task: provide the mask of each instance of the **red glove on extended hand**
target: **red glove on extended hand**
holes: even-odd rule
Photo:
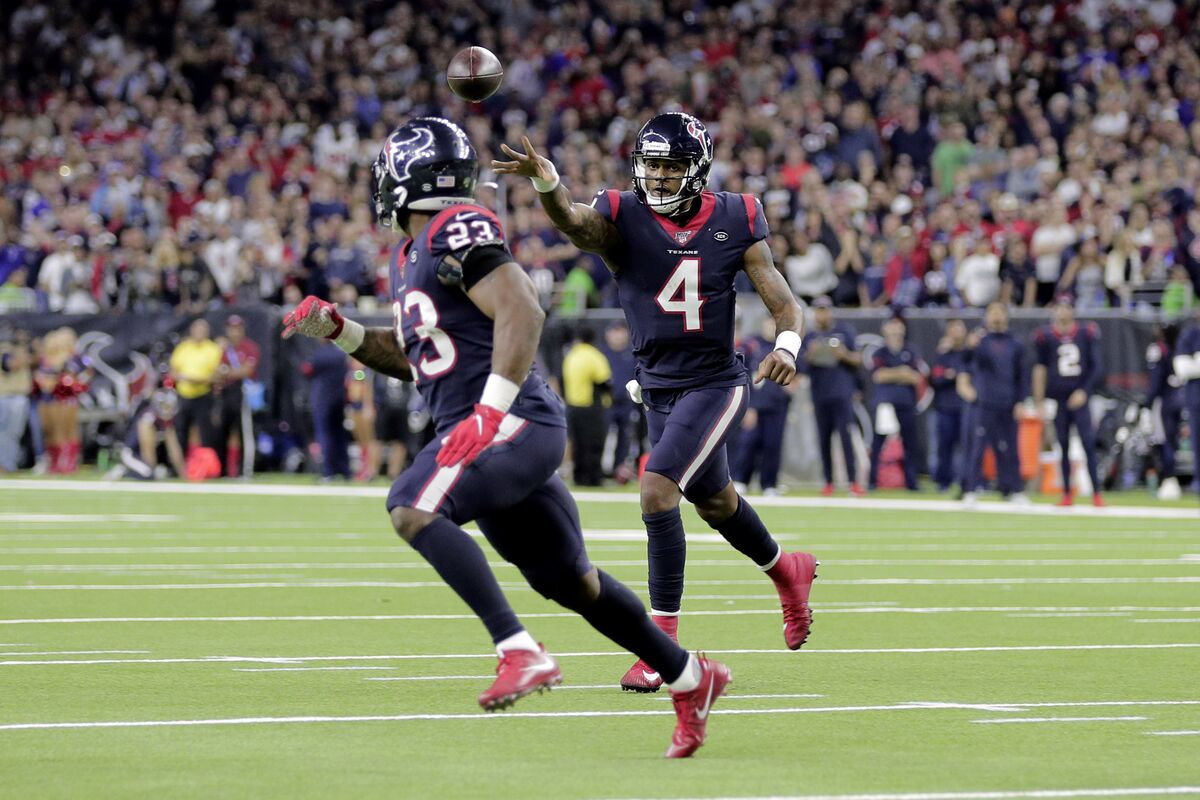
[[[505,413],[496,408],[481,404],[475,404],[473,413],[464,419],[452,430],[437,455],[436,460],[439,467],[448,467],[460,463],[464,469],[489,445],[497,434]]]
[[[284,326],[281,337],[287,339],[297,333],[316,338],[336,339],[343,331],[345,321],[335,305],[310,295],[305,297],[297,306],[283,318]]]

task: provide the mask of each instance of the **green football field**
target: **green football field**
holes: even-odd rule
[[[731,665],[735,683],[713,710],[707,744],[688,762],[662,759],[675,720],[667,696],[622,694],[615,685],[633,658],[523,586],[515,569],[497,561],[495,569],[531,632],[559,657],[565,681],[560,690],[523,699],[509,712],[482,714],[474,698],[489,682],[496,662],[483,628],[417,555],[391,534],[382,505],[383,490],[272,485],[178,486],[0,481],[0,797],[312,798],[618,798],[876,796],[939,799],[1200,794],[1200,512],[1194,507],[1015,512],[986,505],[972,513],[934,502],[823,502],[810,496],[759,505],[763,518],[788,548],[811,548],[821,560],[813,635],[800,653],[784,649],[778,606],[770,582],[688,512],[689,560],[681,638]],[[634,496],[586,494],[580,504],[592,560],[645,595],[644,543]]]

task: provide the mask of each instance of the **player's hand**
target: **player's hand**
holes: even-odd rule
[[[461,421],[451,432],[437,454],[436,461],[439,467],[449,467],[460,463],[464,469],[492,442],[498,431],[505,414],[497,408],[481,404],[476,404],[473,413]]]
[[[978,394],[973,386],[964,386],[957,390],[962,399],[969,404],[974,404],[978,398]]]
[[[1082,407],[1087,401],[1088,397],[1086,392],[1082,389],[1075,389],[1069,396],[1067,400],[1067,406],[1069,410],[1074,411]]]
[[[768,354],[760,363],[754,381],[756,385],[765,379],[769,379],[782,386],[787,386],[796,374],[796,367],[795,360],[790,353],[785,350],[777,349]]]
[[[297,333],[314,338],[334,339],[342,333],[345,320],[337,310],[337,306],[311,295],[306,297],[291,311],[283,318],[284,328],[281,335],[284,339],[290,338]]]
[[[1019,402],[1014,405],[1013,410],[1013,419],[1018,421],[1026,416],[1026,408],[1024,402]]]
[[[742,422],[742,426],[743,430],[750,431],[756,428],[758,423],[758,415],[756,409],[751,408],[747,410]]]
[[[492,160],[492,170],[498,174],[508,174],[548,181],[553,181],[557,173],[552,163],[544,157],[538,154],[527,136],[522,136],[522,144],[525,149],[525,153],[519,153],[505,144],[500,145],[502,151],[515,160],[509,161]]]

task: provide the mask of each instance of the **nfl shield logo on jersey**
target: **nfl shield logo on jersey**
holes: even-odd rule
[[[692,235],[692,231],[676,231],[674,235],[675,239],[681,244],[686,244]]]

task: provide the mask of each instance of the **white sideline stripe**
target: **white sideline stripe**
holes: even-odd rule
[[[1176,731],[1158,731],[1146,732],[1150,735],[1161,736],[1193,736],[1200,735],[1200,730],[1180,730]]]
[[[1129,616],[1129,612],[1066,612],[1064,613],[1013,613],[1006,615],[1013,618],[1079,618],[1102,617],[1125,617]]]
[[[990,791],[896,793],[818,795],[789,795],[689,798],[672,798],[668,800],[1054,800],[1058,798],[1187,795],[1200,794],[1200,786],[1174,786],[1170,787],[1146,787],[1079,789],[1000,790]],[[621,800],[643,800],[638,798],[625,798]]]
[[[127,664],[210,663],[235,662],[292,664],[325,661],[402,660],[442,659],[495,659],[494,653],[460,653],[456,654],[406,654],[327,656],[214,656],[185,658],[56,660],[52,661],[0,661],[0,666]],[[922,654],[951,653],[1128,650],[1191,649],[1200,648],[1200,643],[1163,643],[1155,644],[1033,645],[908,648],[806,649],[800,655]],[[798,658],[794,651],[786,649],[711,649],[706,651],[711,654],[736,654],[787,655]],[[555,652],[555,658],[584,657],[629,656],[627,651]]]
[[[0,522],[45,523],[67,522],[65,523],[130,522],[160,523],[181,521],[183,517],[176,515],[142,514],[64,514],[0,512]],[[0,489],[5,485],[0,482]]]
[[[1130,721],[1144,721],[1149,718],[1142,716],[1116,716],[1112,717],[1058,717],[1036,718],[1011,718],[970,720],[976,724],[1047,723],[1103,722]]]
[[[331,581],[282,581],[260,582],[167,584],[16,584],[0,585],[0,591],[155,590],[195,590],[325,588],[421,588],[444,587],[445,583],[434,581],[398,582],[394,581]],[[1064,577],[1031,578],[1027,577],[925,579],[903,578],[851,579],[821,579],[821,585],[860,586],[896,585],[901,586],[964,585],[1104,584],[1185,584],[1200,583],[1200,575],[1195,576],[1093,577],[1072,578]],[[693,586],[761,586],[763,580],[718,580],[694,579],[687,582]],[[501,581],[502,589],[519,591],[530,590],[528,585]],[[626,581],[627,586],[645,586],[645,581]]]
[[[1145,618],[1147,619],[1133,619],[1132,622],[1141,624],[1156,623],[1165,624],[1188,623],[1200,623],[1200,618],[1179,618],[1157,619]]]
[[[321,671],[352,671],[375,670],[392,670],[396,667],[374,666],[342,666],[340,667],[291,667],[269,668],[235,668],[231,671],[246,672],[298,672]]]
[[[700,449],[685,469],[680,478],[679,485],[681,489],[686,489],[694,477],[696,473],[709,457],[719,442],[723,439],[739,409],[746,391],[745,386],[739,385],[734,390],[725,408],[709,433],[703,441]]]
[[[388,491],[387,487],[373,487],[204,483],[200,484],[155,482],[122,484],[118,487],[109,482],[98,481],[7,479],[0,481],[0,491],[7,489],[22,491],[132,493],[312,497],[354,497],[384,499]],[[1187,508],[1144,506],[1075,507],[1068,512],[1049,505],[1014,506],[1008,503],[980,502],[969,511],[1015,515],[1055,516],[1062,518],[1098,517],[1148,519],[1175,519],[1192,520],[1200,518],[1200,510]],[[828,508],[855,511],[871,511],[902,510],[962,514],[967,511],[960,502],[941,500],[909,500],[868,498],[772,497],[754,496],[753,505],[798,508]],[[639,496],[635,493],[576,492],[573,497],[582,502],[638,504]]]
[[[365,680],[374,681],[435,681],[458,680],[490,680],[495,678],[494,674],[486,675],[456,675],[434,676],[401,676],[371,677],[365,678]],[[554,688],[572,688],[560,686]],[[612,688],[617,685],[615,683],[609,687]]]

